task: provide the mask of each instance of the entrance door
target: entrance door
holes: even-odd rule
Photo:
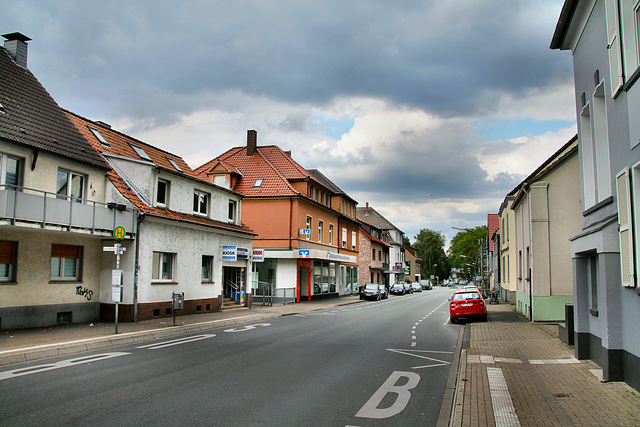
[[[241,267],[223,267],[223,286],[222,284],[223,297],[231,298],[232,300],[240,303],[242,300],[245,289],[244,290],[245,282],[245,276],[244,278],[245,269]]]
[[[296,302],[300,302],[300,300],[311,300],[310,291],[311,261],[298,261],[298,268],[297,289],[296,296],[297,294]]]

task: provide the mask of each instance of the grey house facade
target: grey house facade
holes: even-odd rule
[[[551,44],[551,49],[570,50],[573,56],[581,178],[582,230],[570,239],[574,273],[575,352],[578,359],[591,359],[602,367],[604,379],[613,381],[622,380],[636,388],[640,388],[640,336],[637,325],[640,314],[640,295],[637,278],[639,256],[640,196],[640,122],[637,118],[640,111],[640,85],[637,81],[640,71],[639,22],[637,18],[637,2],[610,0],[565,0]]]

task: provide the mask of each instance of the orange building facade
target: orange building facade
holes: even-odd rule
[[[291,158],[291,154],[275,146],[257,147],[257,133],[249,130],[246,147],[236,147],[195,169],[201,178],[244,194],[241,216],[242,222],[259,235],[253,240],[253,248],[264,249],[264,260],[253,264],[252,294],[256,302],[263,293],[297,301],[308,300],[354,293],[358,291],[358,223],[356,219],[356,202],[348,196],[317,170],[306,170]]]

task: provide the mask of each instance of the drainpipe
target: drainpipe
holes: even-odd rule
[[[533,261],[532,263],[533,255],[532,225],[531,208],[531,202],[530,193],[527,189],[527,185],[526,181],[523,185],[523,190],[527,197],[527,201],[529,213],[528,229],[529,233],[529,246],[530,244],[529,258],[527,261],[531,273],[529,278],[530,292],[529,316],[531,321],[533,322],[533,283]]]
[[[137,306],[138,302],[138,290],[139,268],[139,261],[140,239],[140,228],[145,216],[144,212],[140,212],[137,218],[136,240],[135,245],[135,252],[134,273],[133,296],[133,321],[137,323],[138,308]]]
[[[293,205],[292,196],[289,197],[290,208],[289,227],[289,234],[290,232],[289,239],[289,250],[292,250],[292,233],[291,229],[292,225],[293,209]]]

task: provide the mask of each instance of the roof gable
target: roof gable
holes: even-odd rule
[[[96,150],[85,139],[71,123],[63,111],[47,91],[27,68],[17,65],[11,58],[6,50],[0,46],[0,103],[3,107],[0,116],[0,138],[28,146],[38,150],[43,150],[106,169],[108,165]]]

